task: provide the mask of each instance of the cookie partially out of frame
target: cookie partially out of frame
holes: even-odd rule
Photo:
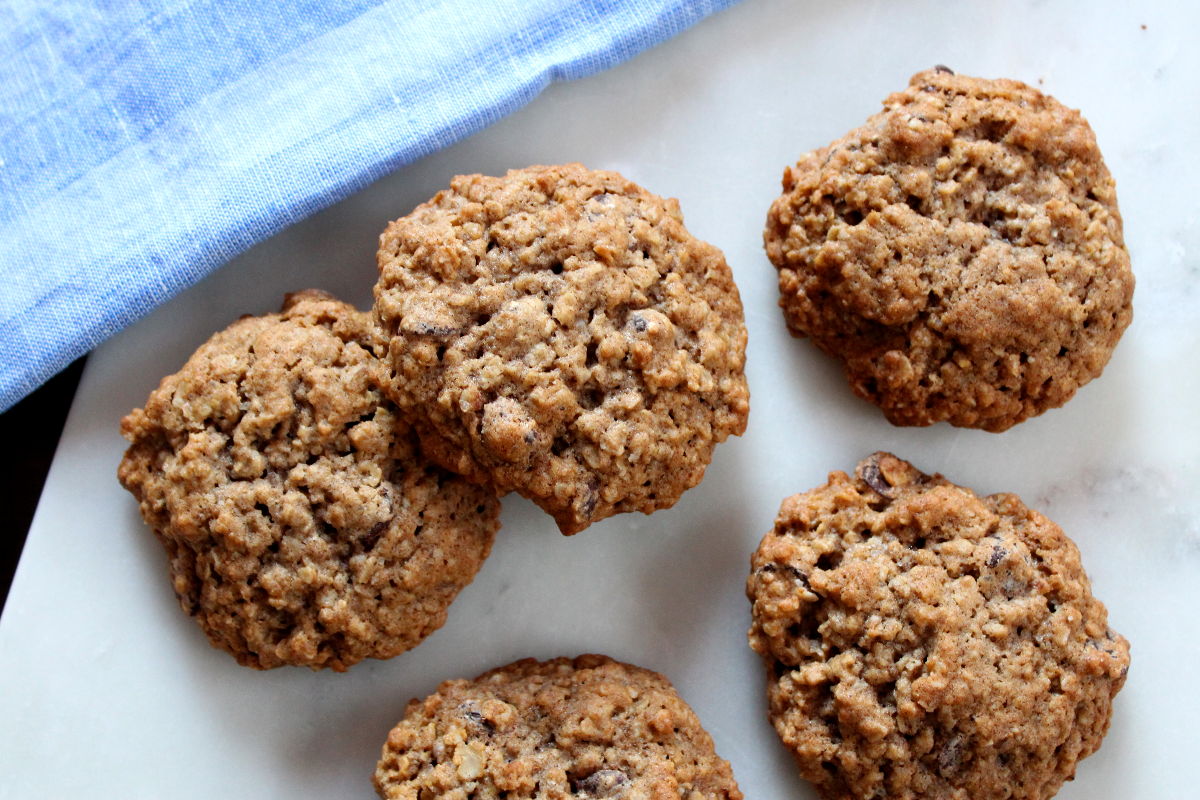
[[[342,670],[365,658],[389,658],[411,648],[443,623],[452,598],[473,578],[489,551],[498,523],[499,505],[493,494],[422,460],[407,422],[380,390],[388,370],[378,354],[383,348],[369,316],[318,291],[289,294],[280,313],[241,319],[203,344],[178,373],[165,378],[146,403],[122,420],[122,434],[132,442],[119,468],[119,480],[139,501],[141,513],[167,550],[174,589],[184,610],[195,619],[215,646],[230,652],[243,665],[264,669],[288,664]]]
[[[908,88],[887,98],[883,111],[832,144],[804,156],[783,174],[783,194],[771,207],[764,236],[766,252],[778,271],[781,304],[790,330],[841,360],[854,392],[879,406],[894,425],[926,425],[940,421],[997,432],[1066,402],[1080,386],[1100,375],[1130,318],[1134,285],[1113,180],[1102,159],[1093,132],[1079,113],[1019,81],[974,79],[940,68],[914,75]]]
[[[749,394],[743,371],[746,337],[740,298],[722,253],[685,231],[677,202],[655,196],[613,172],[592,171],[575,164],[514,170],[502,177],[458,176],[445,191],[387,227],[379,244],[375,310],[390,339],[394,400],[424,423],[420,428],[424,450],[451,471],[527,496],[554,516],[562,532],[569,535],[615,513],[667,508],[701,479],[716,443],[745,430]]]
[[[528,658],[486,673],[473,680],[450,680],[424,701],[411,700],[403,720],[390,732],[374,777],[378,794],[387,800],[495,798],[553,800],[666,800],[741,800],[728,763],[715,754],[712,741],[693,713],[662,675],[595,654],[540,662]]]
[[[1129,665],[1129,643],[1108,627],[1105,607],[1093,597],[1076,548],[1059,527],[1008,493],[982,497],[937,475],[929,476],[890,454],[877,453],[858,464],[856,478],[834,471],[825,486],[785,499],[773,529],[754,553],[747,592],[753,606],[749,641],[768,666],[769,717],[805,776],[826,800],[923,798],[1044,800],[1074,776],[1077,762],[1097,749],[1109,725],[1114,697],[1123,684]]]

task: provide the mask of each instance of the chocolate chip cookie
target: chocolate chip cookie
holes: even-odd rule
[[[668,681],[659,674],[594,654],[539,662],[529,658],[488,672],[473,680],[450,680],[424,701],[411,700],[403,720],[390,732],[373,779],[380,796],[388,800],[492,798],[579,798],[741,800],[728,763],[715,754],[711,738]]]
[[[753,606],[749,641],[768,666],[769,717],[805,776],[825,799],[928,798],[1040,800],[1051,797],[1075,772],[1077,762],[1097,749],[1109,725],[1115,695],[1123,685],[1129,665],[1129,643],[1108,627],[1105,607],[1093,597],[1076,548],[1058,527],[1009,493],[982,497],[937,475],[929,476],[890,454],[876,453],[858,465],[856,478],[834,471],[825,486],[784,500],[774,527],[754,553],[747,592]]]
[[[446,468],[504,491],[518,491],[552,514],[564,534],[571,534],[615,513],[666,508],[702,479],[716,443],[745,430],[749,394],[743,371],[746,339],[741,303],[730,270],[719,250],[687,233],[676,201],[655,196],[613,172],[592,171],[575,164],[514,170],[503,177],[459,176],[447,190],[387,227],[379,244],[375,310],[390,340],[393,400],[424,423],[419,428],[425,451]]]
[[[386,364],[379,356],[384,346],[368,315],[317,291],[289,295],[280,314],[242,318],[204,343],[179,372],[164,379],[145,404],[122,420],[122,433],[131,443],[119,468],[119,480],[138,499],[143,516],[167,550],[175,592],[183,609],[195,618],[214,646],[227,650],[242,664],[263,669],[288,664],[342,670],[367,657],[388,658],[411,648],[444,622],[450,601],[472,579],[491,548],[500,506],[492,493],[423,461],[406,418],[385,397]]]
[[[782,307],[790,330],[842,361],[854,392],[879,406],[894,425],[926,425],[940,421],[997,432],[1066,402],[1080,386],[1100,375],[1130,318],[1134,285],[1113,180],[1102,159],[1092,129],[1079,113],[1019,81],[971,79],[942,67],[914,75],[908,88],[887,98],[883,111],[832,144],[807,155],[783,174],[783,194],[771,207],[764,236],[766,252],[778,271]]]

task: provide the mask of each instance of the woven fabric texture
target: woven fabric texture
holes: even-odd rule
[[[232,2],[217,0],[124,0],[120,2],[57,2],[10,0],[0,3],[0,269],[0,410],[6,409],[66,364],[257,242],[362,188],[391,171],[477,131],[528,102],[553,81],[581,78],[610,67],[674,35],[735,0],[492,0],[394,0]]]

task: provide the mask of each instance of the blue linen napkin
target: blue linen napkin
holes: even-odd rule
[[[379,0],[236,2],[217,0],[115,0],[91,2],[0,1],[0,410],[6,409],[66,364],[257,242],[352,193],[401,166],[466,137],[528,102],[553,81],[575,79],[606,69],[672,36],[736,0]]]

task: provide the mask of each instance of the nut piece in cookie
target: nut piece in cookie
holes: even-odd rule
[[[894,425],[928,425],[940,421],[997,432],[1066,402],[1080,386],[1099,376],[1130,319],[1134,285],[1113,180],[1102,159],[1092,129],[1079,113],[1019,81],[971,79],[942,67],[914,75],[908,88],[887,98],[882,111],[840,139],[806,156],[783,173],[783,194],[771,206],[764,235],[766,253],[778,271],[781,304],[790,330],[842,361],[854,393],[878,405]]]
[[[387,372],[380,339],[369,315],[318,291],[288,295],[281,313],[240,319],[202,345],[179,372],[164,379],[145,404],[122,420],[122,433],[131,443],[117,473],[122,484],[138,499],[142,515],[166,549],[175,592],[183,609],[195,619],[215,646],[230,652],[243,665],[264,669],[288,664],[342,670],[365,658],[389,658],[411,648],[443,624],[449,604],[486,558],[498,525],[499,504],[493,494],[422,460],[407,422],[381,391]]]
[[[390,732],[374,776],[377,792],[386,800],[505,798],[509,800],[556,798],[577,800],[687,798],[691,800],[742,800],[728,763],[714,752],[713,743],[694,714],[662,675],[596,655],[584,655],[575,659],[559,658],[544,662],[527,659],[488,672],[475,679],[445,681],[431,697],[410,701],[403,720]]]
[[[1074,775],[1077,762],[1097,749],[1110,723],[1113,699],[1124,683],[1129,664],[1129,644],[1107,626],[1106,608],[1094,598],[1074,543],[1054,524],[1008,493],[981,497],[936,475],[926,475],[889,453],[876,453],[858,465],[856,478],[834,471],[825,486],[785,499],[773,529],[754,552],[746,591],[752,604],[751,647],[763,657],[768,671],[769,717],[805,776],[826,800],[858,798],[1000,798],[1044,800]]]
[[[553,515],[565,535],[618,512],[665,509],[701,480],[716,443],[745,431],[749,400],[744,368],[746,333],[738,291],[721,252],[687,233],[676,201],[655,196],[613,172],[592,171],[576,164],[515,170],[502,177],[458,176],[447,190],[387,227],[380,240],[374,310],[390,339],[393,400],[424,423],[418,428],[426,453],[450,470],[529,498]]]

